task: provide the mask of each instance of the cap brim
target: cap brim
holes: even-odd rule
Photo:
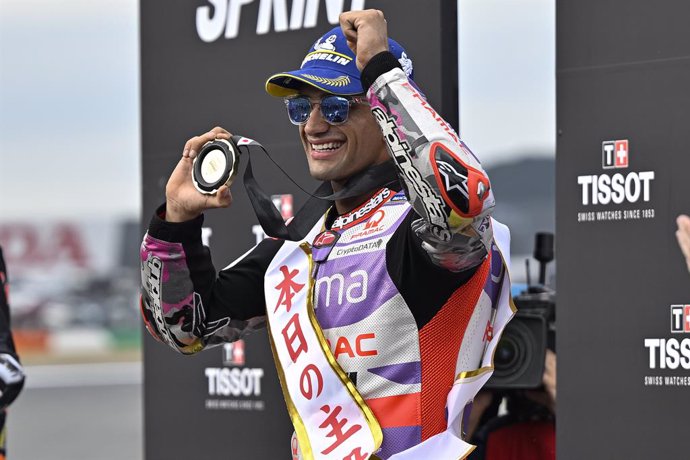
[[[342,72],[337,72],[325,69],[308,68],[307,69],[281,73],[276,74],[268,78],[265,85],[266,92],[275,97],[288,97],[297,94],[300,87],[306,84],[328,93],[340,95],[355,95],[364,93],[359,76],[355,77]]]

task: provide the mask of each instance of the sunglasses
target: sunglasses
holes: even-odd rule
[[[321,113],[324,119],[331,125],[339,125],[345,123],[348,118],[351,105],[361,103],[368,104],[368,102],[364,97],[354,96],[347,96],[327,95],[319,101],[313,101],[305,96],[297,96],[285,99],[285,103],[290,121],[296,125],[302,125],[307,122],[312,111],[314,104],[319,104]]]

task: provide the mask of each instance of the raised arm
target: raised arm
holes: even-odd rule
[[[202,245],[201,232],[204,211],[211,208],[230,206],[231,198],[228,188],[224,185],[214,196],[202,195],[193,187],[191,176],[192,161],[204,143],[217,138],[226,139],[231,135],[221,128],[215,128],[206,134],[190,139],[185,146],[182,157],[169,180],[166,189],[166,203],[154,215],[141,246],[141,275],[142,286],[141,311],[147,330],[157,339],[182,354],[191,354],[208,347],[235,340],[265,324],[265,305],[263,291],[263,279],[266,266],[279,246],[277,242],[268,240],[258,245],[231,265],[216,274],[208,248]]]
[[[412,223],[414,231],[423,241],[422,246],[436,264],[453,271],[465,270],[481,263],[488,253],[493,235],[489,217],[495,204],[489,180],[476,157],[460,139],[456,133],[428,103],[425,98],[408,77],[412,71],[412,63],[403,56],[400,61],[389,52],[385,19],[380,11],[370,10],[363,12],[353,12],[341,14],[341,25],[344,29],[349,43],[357,55],[357,64],[362,72],[362,79],[374,115],[380,126],[390,154],[396,164],[408,198],[419,218]]]

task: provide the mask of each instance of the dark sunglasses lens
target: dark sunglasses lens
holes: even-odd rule
[[[337,96],[326,96],[321,102],[321,111],[326,121],[332,124],[339,124],[343,123],[347,120],[349,111],[349,101],[345,98]]]
[[[296,124],[302,124],[306,122],[309,117],[311,110],[311,106],[310,102],[308,98],[302,97],[296,97],[288,100],[287,107],[288,115],[291,121]]]

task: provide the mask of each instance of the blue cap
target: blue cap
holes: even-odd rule
[[[318,39],[309,50],[303,61],[299,70],[278,73],[270,77],[266,82],[265,88],[270,95],[278,97],[286,97],[296,94],[300,85],[305,83],[328,93],[340,95],[354,95],[364,93],[354,54],[347,44],[346,39],[340,27],[335,27]],[[410,80],[413,78],[413,65],[402,46],[393,40],[389,38],[389,50],[399,62]]]

